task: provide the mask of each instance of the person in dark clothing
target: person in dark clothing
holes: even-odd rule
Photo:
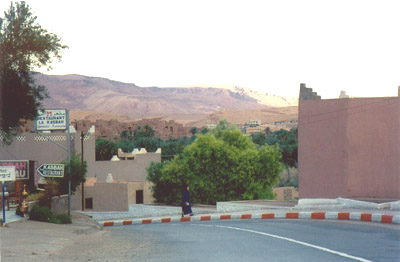
[[[193,211],[192,213],[191,205],[189,189],[190,189],[188,185],[186,185],[182,194],[182,218],[183,216],[188,214],[191,216],[193,216]]]

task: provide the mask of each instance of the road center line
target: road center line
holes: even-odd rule
[[[216,225],[213,227],[225,228],[235,230],[248,232],[258,234],[275,238],[288,241],[291,242],[305,246],[313,248],[330,253],[344,257],[363,262],[371,262],[373,261],[362,258],[354,256],[341,252],[315,245],[304,242],[289,238],[271,234],[257,231],[239,228],[235,227],[225,226]],[[206,226],[206,225],[202,225],[196,224],[199,226]]]

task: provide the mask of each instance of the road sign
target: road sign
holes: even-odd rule
[[[44,177],[63,177],[64,175],[64,165],[62,164],[42,164],[37,170],[40,175]]]
[[[63,130],[67,129],[67,113],[65,109],[52,109],[50,110],[39,110],[37,111],[38,115],[36,119],[35,120],[35,128],[37,131],[52,130]]]
[[[15,166],[0,166],[0,181],[15,181],[16,179],[16,175]]]
[[[30,171],[29,167],[30,161],[26,160],[0,160],[0,167],[11,166],[15,166],[16,180],[22,180],[29,179],[29,171]]]

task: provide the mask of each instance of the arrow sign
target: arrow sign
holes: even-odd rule
[[[64,165],[62,164],[42,164],[37,170],[40,175],[44,177],[63,177],[64,175]]]

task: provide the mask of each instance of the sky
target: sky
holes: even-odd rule
[[[324,98],[337,98],[343,89],[350,96],[365,97],[396,96],[400,85],[400,0],[331,0],[263,0],[226,0],[130,0],[97,1],[87,0],[27,0],[40,25],[44,28],[62,38],[62,43],[70,47],[63,52],[63,61],[52,64],[54,69],[43,73],[59,75],[74,74],[106,78],[145,87],[154,86],[163,87],[231,85],[250,88],[260,92],[284,96],[298,97],[300,83],[305,83]],[[0,1],[1,18],[9,6],[11,1]]]

